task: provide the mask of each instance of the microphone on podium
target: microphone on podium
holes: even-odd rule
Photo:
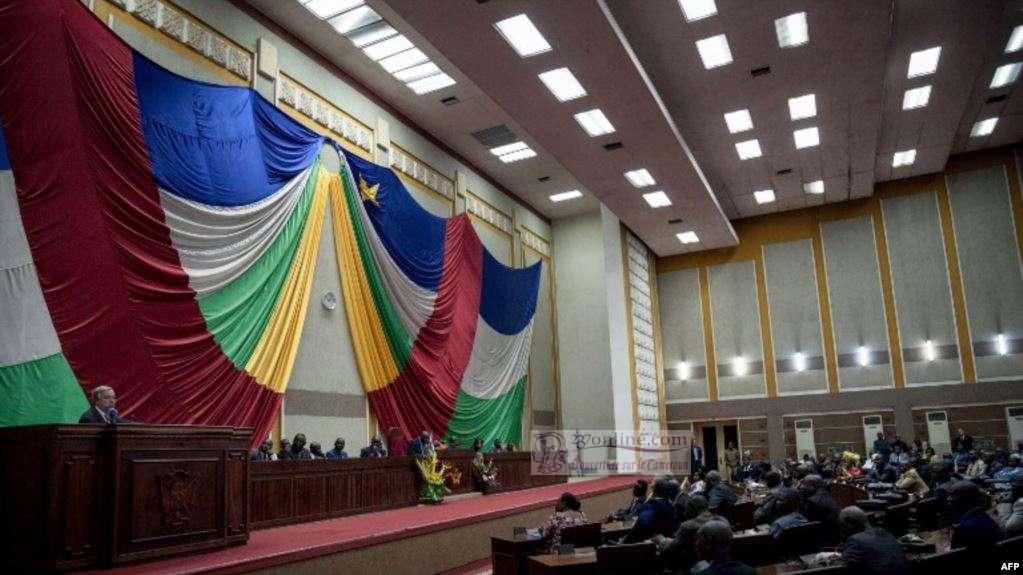
[[[110,424],[118,424],[118,413],[115,407],[108,410],[107,415]]]

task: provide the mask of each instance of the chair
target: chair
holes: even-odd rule
[[[910,561],[910,571],[911,575],[932,575],[943,572],[952,573],[967,569],[971,558],[969,550],[963,548],[948,552],[924,556],[922,558]]]
[[[885,512],[883,519],[883,523],[886,530],[896,537],[903,535],[909,530],[912,512],[914,505],[913,501],[906,503],[890,506]]]
[[[734,506],[732,513],[732,525],[734,531],[741,531],[755,527],[753,518],[755,509],[755,504],[751,501],[745,501]]]
[[[586,523],[586,524],[571,526],[562,528],[561,533],[561,544],[571,544],[578,548],[581,547],[595,547],[601,544],[601,523]]]
[[[755,567],[770,565],[776,563],[781,559],[778,552],[778,548],[772,536],[767,532],[758,534],[737,536],[733,539],[731,555],[734,559]]]
[[[658,572],[659,568],[657,557],[656,545],[650,541],[630,544],[598,546],[596,552],[599,573],[610,575],[629,575]]]
[[[997,548],[1000,555],[1004,553],[1004,557],[1018,557],[1023,556],[1023,535],[1003,540],[997,544]]]
[[[821,540],[822,526],[821,522],[810,522],[805,524],[792,527],[784,530],[778,539],[778,548],[783,557],[790,558],[819,551],[821,546]]]
[[[942,502],[935,498],[929,498],[918,501],[914,509],[914,514],[917,531],[933,531],[943,526],[943,516],[944,512]]]

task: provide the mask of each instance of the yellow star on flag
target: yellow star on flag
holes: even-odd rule
[[[360,194],[364,201],[369,201],[375,206],[379,207],[376,197],[379,189],[380,184],[369,186],[365,180],[360,175],[359,182],[359,188]]]

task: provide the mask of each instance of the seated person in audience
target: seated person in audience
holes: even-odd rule
[[[1002,537],[1002,533],[997,523],[990,517],[982,506],[984,499],[981,494],[980,488],[975,484],[965,481],[958,481],[953,485],[949,494],[948,505],[952,516],[957,522],[953,530],[951,540],[951,549],[961,548],[980,549],[992,548]]]
[[[612,512],[608,516],[608,521],[621,521],[629,519],[634,519],[638,516],[640,508],[646,500],[649,486],[648,482],[643,479],[639,479],[633,484],[632,498],[629,505]]]
[[[909,567],[900,544],[896,538],[883,528],[871,526],[866,513],[857,506],[848,506],[840,512],[839,521],[842,534],[846,537],[842,552],[841,561],[852,573],[871,575],[897,575],[909,573]]]
[[[290,452],[290,459],[301,460],[309,460],[313,458],[311,453],[306,447],[306,436],[302,433],[297,433],[294,437],[291,443]]]
[[[894,483],[897,479],[897,473],[896,468],[888,464],[880,457],[875,455],[873,459],[875,465],[868,475],[869,482],[882,483]]]
[[[927,495],[929,491],[929,487],[919,474],[915,468],[908,463],[901,465],[901,474],[895,485],[896,487],[921,498]]]
[[[408,453],[408,442],[405,438],[401,429],[397,427],[391,427],[387,433],[387,446],[391,457],[405,457]]]
[[[277,460],[288,460],[292,459],[290,450],[291,444],[290,440],[285,438],[281,438],[280,443],[280,449],[277,455]]]
[[[688,494],[691,496],[704,493],[705,489],[705,485],[704,476],[702,470],[698,470],[692,474],[689,480]]]
[[[669,480],[660,476],[654,483],[652,490],[652,497],[645,502],[640,508],[635,522],[630,530],[622,539],[621,543],[630,543],[647,540],[657,534],[670,535],[674,533],[678,525],[678,520],[673,503],[669,499],[671,488]]]
[[[571,526],[582,525],[588,522],[585,515],[581,510],[581,502],[571,493],[567,492],[562,494],[556,503],[555,510],[546,523],[539,528],[541,534],[550,544],[550,549],[555,550],[561,543],[561,529]]]
[[[772,536],[775,541],[779,540],[782,536],[785,530],[808,523],[808,519],[799,512],[799,495],[794,489],[787,489],[779,494],[777,509],[778,518],[771,523],[769,530]]]
[[[800,498],[800,512],[808,521],[821,523],[824,530],[833,537],[837,531],[840,508],[833,498],[827,485],[819,475],[809,475],[801,483],[798,490]]]
[[[699,528],[706,523],[713,520],[728,522],[723,518],[710,512],[707,508],[708,504],[706,498],[701,495],[690,497],[683,511],[682,521],[673,538],[669,538],[662,535],[656,535],[651,539],[659,546],[661,559],[666,567],[684,572],[688,571],[698,560],[696,552],[696,539]]]
[[[256,461],[271,461],[276,460],[276,455],[272,453],[272,441],[269,439],[265,439],[260,445],[258,449],[255,449],[250,452],[250,459]]]
[[[312,459],[326,459],[326,456],[323,452],[320,443],[316,442],[310,443],[309,451]]]
[[[378,436],[374,436],[371,440],[370,445],[361,449],[360,452],[360,458],[382,458],[387,457],[387,451],[383,448],[382,439]]]
[[[491,453],[500,453],[504,451],[504,449],[500,440],[495,439],[493,443],[493,447]]]
[[[887,441],[883,432],[878,432],[872,447],[872,454],[880,454],[886,460],[891,451],[889,442]]]
[[[941,458],[930,445],[924,451],[924,459],[930,464],[935,464],[941,462]]]
[[[108,386],[98,386],[93,388],[90,394],[91,407],[82,414],[79,419],[79,424],[117,424],[132,423],[132,421],[120,417],[115,407],[116,401],[116,395],[113,389]]]
[[[699,528],[696,541],[696,548],[701,561],[697,566],[693,568],[692,573],[700,575],[756,575],[756,570],[745,564],[731,559],[730,555],[732,540],[731,528],[726,521],[709,521]],[[706,568],[700,568],[704,562],[708,564]]]
[[[1017,477],[1014,481],[1008,502],[998,504],[998,512],[999,520],[1005,536],[1007,538],[1023,535],[1023,477]]]
[[[1023,474],[1023,467],[1021,467],[1021,458],[1018,454],[1014,453],[1009,456],[1007,465],[994,474],[992,478],[994,482],[1001,482],[1010,483],[1017,477]]]
[[[348,455],[345,449],[346,442],[344,438],[338,437],[335,441],[334,448],[326,453],[326,459],[347,459]]]
[[[782,484],[781,476],[779,472],[773,470],[766,475],[766,485],[769,489],[768,493],[759,506],[755,509],[753,517],[755,525],[769,524],[779,517],[778,507],[779,499],[781,492],[787,489]]]
[[[976,451],[971,451],[967,457],[968,463],[967,468],[964,474],[964,478],[969,480],[982,478],[986,474],[987,468],[986,462],[978,455]]]
[[[419,458],[427,457],[430,451],[434,449],[431,433],[427,430],[423,430],[409,445],[408,451],[409,455]]]
[[[893,445],[893,450],[888,459],[888,463],[898,469],[901,465],[909,463],[910,459],[909,454],[904,451],[900,444]]]
[[[706,496],[708,501],[710,511],[731,519],[731,512],[737,500],[737,496],[733,490],[723,481],[721,475],[716,471],[712,470],[707,473],[705,478],[706,486]]]

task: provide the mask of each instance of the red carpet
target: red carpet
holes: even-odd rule
[[[631,485],[636,479],[631,476],[616,476],[452,501],[436,506],[418,506],[256,531],[251,534],[248,544],[218,551],[126,566],[110,570],[90,571],[99,575],[130,574],[147,574],[240,573],[250,570],[269,567],[430,533],[551,505],[562,493],[568,490],[582,498],[619,490]]]

